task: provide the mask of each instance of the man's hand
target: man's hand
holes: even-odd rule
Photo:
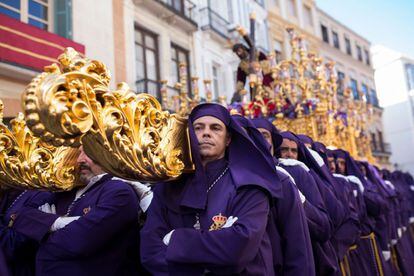
[[[171,238],[172,234],[175,230],[173,230],[171,231],[165,235],[163,239],[163,243],[167,246],[168,246]]]
[[[52,214],[56,214],[56,209],[54,204],[49,205],[49,203],[46,203],[38,207],[38,211],[39,210],[46,213]]]
[[[51,227],[51,229],[49,229],[53,232],[63,228],[72,222],[80,218],[80,216],[74,216],[70,217],[60,217],[56,219],[56,220]]]
[[[238,219],[238,217],[236,217],[230,216],[227,220],[225,224],[221,227],[224,228],[228,228],[232,226]]]

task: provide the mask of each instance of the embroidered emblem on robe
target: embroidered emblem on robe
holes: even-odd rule
[[[227,217],[222,215],[220,212],[219,214],[213,217],[212,218],[213,224],[210,226],[209,231],[220,230],[226,222],[227,221]]]
[[[85,214],[86,216],[87,212],[88,214],[91,209],[90,205],[89,207],[83,209],[84,216]]]

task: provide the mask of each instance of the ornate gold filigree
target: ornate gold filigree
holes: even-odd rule
[[[39,189],[59,191],[72,189],[77,183],[75,176],[75,166],[78,153],[76,149],[65,147],[54,147],[43,142],[38,138],[34,137],[26,125],[23,114],[19,113],[18,117],[12,120],[10,129],[0,121],[0,186],[9,186],[30,189]]]
[[[272,79],[271,88],[273,93],[264,94],[260,81],[255,82],[255,89],[258,93],[251,102],[243,103],[244,114],[249,117],[259,116],[275,118],[273,122],[279,129],[308,135],[314,139],[332,147],[346,149],[357,159],[367,159],[374,164],[370,146],[370,137],[367,129],[371,119],[372,108],[363,98],[361,94],[358,100],[351,98],[349,89],[345,89],[342,106],[338,104],[337,85],[337,78],[333,62],[324,63],[322,58],[308,51],[302,37],[296,33],[292,27],[288,27],[287,31],[290,37],[291,57],[278,63],[274,60],[274,56],[269,56],[270,62]]]
[[[46,67],[45,72],[36,77],[29,85],[23,95],[24,107],[29,127],[37,137],[56,146],[66,146],[77,147],[81,144],[88,155],[108,172],[120,177],[145,181],[159,181],[177,178],[184,170],[193,170],[188,140],[186,118],[162,110],[160,103],[149,94],[137,94],[130,90],[126,83],[120,83],[115,91],[110,91],[109,86],[110,76],[109,72],[103,63],[85,58],[71,48],[67,48],[63,54],[58,58],[59,63]]]

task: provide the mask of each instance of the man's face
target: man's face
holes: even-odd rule
[[[87,185],[91,179],[93,177],[100,174],[104,173],[103,169],[98,165],[93,162],[85,153],[82,146],[81,148],[80,146],[80,154],[77,159],[77,164],[79,168],[79,179],[81,183]]]
[[[296,142],[288,139],[284,138],[282,144],[280,148],[281,158],[290,159],[298,159],[298,147]]]
[[[263,137],[269,144],[270,146],[271,144],[271,148],[270,150],[272,155],[274,155],[274,149],[271,132],[266,129],[262,128],[258,128],[259,132],[261,133]]]
[[[243,47],[239,47],[238,49],[237,47],[236,53],[239,58],[244,59],[247,57],[247,53],[245,49]]]
[[[365,166],[361,164],[360,167],[361,170],[364,176],[367,176],[367,172]]]
[[[329,168],[331,172],[332,173],[336,173],[336,166],[335,159],[332,157],[327,157]]]
[[[229,144],[231,140],[230,134],[228,132],[226,127],[222,121],[212,116],[203,116],[194,121],[193,125],[198,142],[201,157],[204,164],[224,157],[226,148]]]
[[[341,158],[337,158],[337,159],[336,163],[337,167],[339,173],[345,175],[346,171],[346,163],[345,159]]]

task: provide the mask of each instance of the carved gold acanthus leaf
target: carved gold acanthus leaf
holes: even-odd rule
[[[54,147],[43,142],[38,138],[34,137],[26,125],[23,114],[20,113],[16,118],[11,121],[11,130],[0,121],[0,187],[7,186],[29,189],[37,189],[59,191],[72,189],[77,183],[74,172],[78,153],[77,149],[66,147]]]
[[[88,155],[108,172],[120,177],[152,182],[168,180],[176,178],[185,171],[193,170],[187,132],[187,119],[183,117],[162,110],[160,103],[152,96],[148,94],[137,94],[130,90],[126,83],[120,83],[114,92],[109,89],[110,74],[105,65],[101,62],[85,58],[71,48],[67,48],[63,54],[58,57],[59,63],[46,67],[45,72],[33,79],[26,89],[23,95],[24,108],[28,125],[35,135],[43,140],[56,146],[66,146],[77,147],[81,144]]]

